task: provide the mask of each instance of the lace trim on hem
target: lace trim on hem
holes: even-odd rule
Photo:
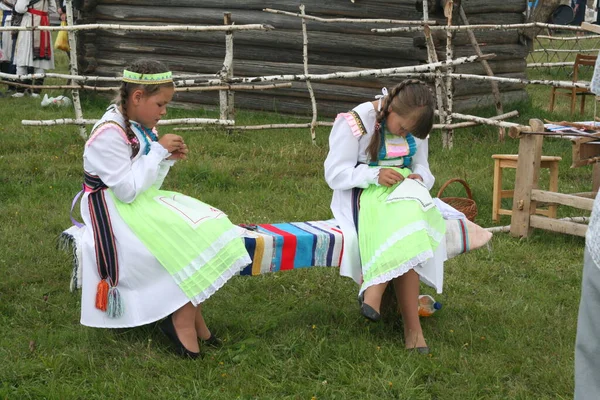
[[[219,290],[230,279],[234,276],[242,269],[252,262],[249,256],[246,254],[236,260],[232,266],[226,271],[212,284],[209,287],[199,294],[190,299],[194,306],[196,306],[203,302]]]
[[[384,252],[390,248],[399,241],[412,234],[421,230],[426,230],[428,236],[434,240],[439,245],[445,234],[433,229],[424,221],[417,221],[398,230],[385,241],[375,252],[367,264],[363,266],[363,275],[367,272],[381,255]]]
[[[418,255],[404,263],[398,267],[374,278],[367,282],[363,282],[359,292],[359,297],[368,287],[387,282],[391,281],[393,279],[403,275],[415,267],[432,258],[434,254],[432,250],[426,250],[426,251]],[[430,283],[428,279],[426,281]],[[437,286],[435,289],[438,290]]]

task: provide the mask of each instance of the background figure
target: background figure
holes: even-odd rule
[[[12,38],[12,31],[4,31],[0,33],[0,72],[12,74],[16,74],[16,68],[13,62],[14,48],[14,42]],[[12,10],[14,6],[15,0],[0,0],[0,9],[2,13],[0,26],[10,26],[12,18]],[[15,86],[9,85],[8,88],[9,91],[15,90]]]
[[[581,298],[578,319],[575,353],[575,400],[596,400],[600,393],[600,196],[596,196],[591,217],[586,236],[586,246],[584,258]]]
[[[54,55],[52,38],[49,31],[37,31],[19,31],[17,38],[14,62],[17,68],[17,74],[43,73],[47,70],[54,69]],[[41,26],[49,26],[49,13],[52,12],[56,13],[56,5],[53,0],[17,0],[15,7],[15,11],[24,14],[21,24],[22,27]],[[18,88],[18,91],[12,97],[23,97],[25,93],[25,88]],[[39,97],[42,89],[35,89],[31,91],[32,97]],[[44,79],[36,79],[33,84],[42,86]],[[33,82],[29,80],[23,82],[30,84]]]
[[[585,239],[585,252],[583,264],[583,277],[581,285],[581,300],[579,306],[579,317],[577,321],[577,338],[575,342],[575,400],[596,400],[600,392],[600,198],[597,194]]]
[[[585,19],[585,15],[587,4],[587,0],[574,0],[574,4],[573,8],[574,14],[574,18],[572,22],[571,21],[571,25],[580,26],[581,24]],[[578,37],[579,36],[583,35],[583,32],[577,32]]]
[[[597,14],[596,16],[596,20],[593,24],[600,25],[600,0],[597,0],[595,4],[595,10]]]

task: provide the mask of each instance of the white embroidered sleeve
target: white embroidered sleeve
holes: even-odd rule
[[[161,162],[170,154],[159,143],[153,142],[149,153],[140,157],[132,162],[130,158],[132,149],[118,130],[108,129],[93,140],[86,148],[84,152],[84,167],[87,172],[97,175],[114,193],[120,200],[126,203],[132,203],[138,195],[146,190],[157,181]]]
[[[358,161],[359,147],[359,139],[354,136],[346,120],[342,118],[338,118],[334,124],[329,139],[329,152],[324,164],[325,170],[325,179],[329,186],[334,190],[348,190],[356,187],[361,188],[366,188],[371,184],[376,184],[379,172],[379,168],[372,168],[365,164],[357,165]]]

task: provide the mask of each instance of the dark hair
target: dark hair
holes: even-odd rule
[[[376,123],[376,129],[367,148],[367,153],[371,161],[377,161],[379,156],[379,151],[381,144],[381,138],[380,131],[381,127],[390,113],[389,109],[398,114],[404,117],[414,117],[417,126],[410,127],[410,132],[416,137],[420,139],[425,139],[431,130],[433,125],[435,105],[433,96],[431,90],[425,83],[418,80],[404,80],[393,88],[383,100],[381,108],[377,114]]]
[[[126,135],[132,147],[134,157],[139,151],[139,142],[135,140],[136,136],[131,128],[131,124],[129,120],[127,108],[128,104],[129,95],[136,90],[143,90],[145,96],[150,96],[159,92],[162,87],[174,87],[172,82],[157,84],[142,84],[122,82],[120,87],[119,94],[116,100],[116,104],[121,107],[126,129]],[[126,68],[129,71],[144,74],[154,74],[167,72],[170,70],[162,63],[154,60],[144,59],[136,61]]]

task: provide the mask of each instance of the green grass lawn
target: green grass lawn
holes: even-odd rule
[[[102,330],[79,325],[80,295],[69,292],[70,256],[56,249],[56,236],[70,225],[68,212],[73,195],[81,188],[83,141],[74,127],[22,127],[20,119],[49,119],[73,116],[72,110],[41,108],[38,100],[1,97],[0,104],[0,393],[1,399],[180,398],[231,399],[569,399],[573,392],[573,357],[584,243],[582,238],[538,231],[523,241],[501,232],[492,237],[490,250],[482,249],[454,258],[446,264],[444,293],[438,296],[425,286],[422,292],[432,294],[445,308],[421,322],[432,353],[426,357],[404,351],[401,322],[388,317],[384,323],[371,324],[359,315],[356,299],[357,287],[348,279],[339,277],[335,268],[314,268],[253,277],[236,277],[206,303],[205,314],[210,327],[226,341],[223,349],[207,350],[203,360],[183,361],[170,352],[169,344],[154,325],[132,329]],[[317,146],[311,145],[309,130],[271,130],[229,134],[219,130],[184,132],[191,156],[172,169],[164,187],[189,194],[226,211],[234,223],[258,223],[328,219],[331,193],[323,178],[323,162],[327,153],[327,128],[317,131]],[[517,153],[518,142],[510,138],[500,144],[495,127],[456,130],[453,150],[443,150],[440,132],[434,132],[430,141],[430,165],[437,180],[433,193],[448,179],[458,177],[468,180],[480,210],[476,222],[485,227],[510,224],[509,216],[494,225],[491,220],[493,153]],[[566,193],[591,190],[591,168],[570,169],[571,143],[560,139],[545,139],[544,155],[561,155],[559,190]],[[521,114],[515,121],[526,123],[531,118],[570,119],[565,100],[553,115],[547,111],[550,87],[530,87],[530,102],[503,106],[506,112],[517,108]],[[239,124],[273,123],[296,120],[285,116],[239,111],[237,118]],[[108,101],[88,95],[84,99],[85,117],[101,117]],[[169,118],[216,116],[212,111],[172,110]],[[586,215],[579,210],[559,208],[560,216]],[[445,195],[463,196],[462,188],[451,186]],[[594,101],[590,101],[583,119],[592,119]],[[514,180],[514,171],[508,171],[505,180],[508,187]],[[547,185],[547,171],[542,171],[541,186]],[[493,115],[490,109],[478,111],[478,115]]]

